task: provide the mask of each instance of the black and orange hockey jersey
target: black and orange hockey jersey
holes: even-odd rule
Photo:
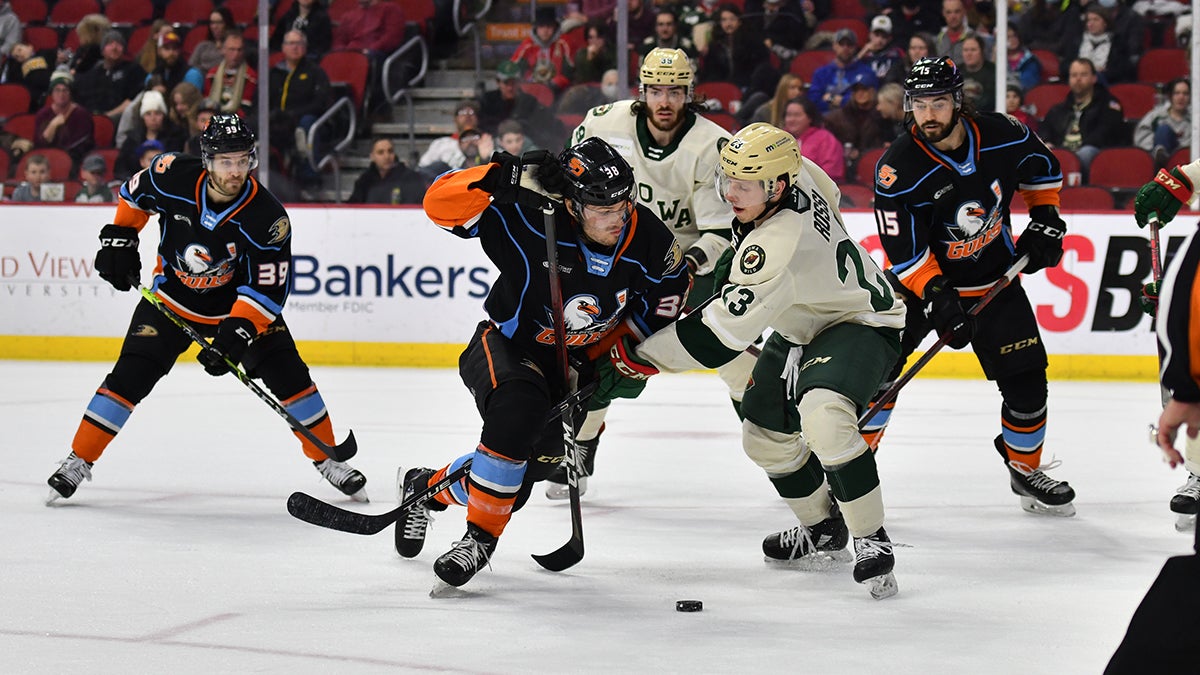
[[[199,157],[175,153],[158,155],[149,167],[133,175],[121,188],[115,224],[142,229],[154,212],[159,215],[160,232],[153,290],[169,307],[182,316],[198,323],[214,324],[229,315],[249,319],[261,333],[281,313],[289,291],[291,259],[290,239],[291,228],[287,213],[279,202],[251,176],[239,196],[230,203],[212,204],[205,191],[207,173]]]
[[[981,113],[962,118],[967,134],[964,144],[948,155],[922,139],[915,127],[897,139],[880,158],[875,173],[875,214],[882,245],[891,267],[905,287],[920,298],[929,279],[944,273],[964,295],[980,294],[1007,271],[1015,261],[1009,204],[1018,190],[1028,206],[1058,206],[1062,177],[1058,160],[1036,135],[1014,118],[1000,113]]]
[[[689,283],[681,249],[671,232],[649,209],[637,203],[620,240],[609,250],[590,246],[576,234],[579,227],[560,204],[554,214],[567,341],[569,349],[584,349],[598,344],[620,331],[630,330],[637,342],[668,324],[680,314]],[[478,238],[499,273],[484,304],[488,316],[503,334],[545,362],[553,363],[554,327],[549,280],[544,215],[540,209],[514,204],[491,204],[488,192],[466,187],[483,176],[492,164],[444,174],[427,191],[423,206],[433,222],[463,238]]]

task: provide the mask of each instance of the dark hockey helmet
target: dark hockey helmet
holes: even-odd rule
[[[955,62],[948,57],[924,57],[914,63],[910,72],[904,83],[905,91],[904,108],[906,112],[912,112],[912,99],[920,97],[935,96],[948,93],[952,94],[956,109],[962,106],[964,79]]]
[[[562,152],[558,158],[567,180],[563,195],[577,204],[595,206],[609,206],[633,199],[634,176],[631,166],[608,143],[597,137],[590,137]]]
[[[258,165],[255,135],[236,114],[221,113],[213,116],[200,138],[201,154],[207,167],[218,153],[250,152],[251,170]]]

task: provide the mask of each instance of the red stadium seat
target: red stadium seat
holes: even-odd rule
[[[48,6],[45,0],[10,0],[10,6],[14,13],[21,21],[21,23],[27,25],[31,23],[39,24],[44,23],[47,19],[49,12]]]
[[[335,25],[340,23],[345,14],[358,7],[358,0],[333,0],[329,4],[327,8],[331,20]]]
[[[811,83],[813,74],[816,69],[833,61],[833,52],[827,49],[801,50],[792,60],[789,68],[791,73],[801,78],[805,84]]]
[[[586,35],[587,25],[580,25],[562,34],[562,38],[567,44],[573,58],[577,51],[585,46],[586,42]]]
[[[282,0],[277,3],[273,12],[272,23],[277,23],[282,17],[291,7],[294,3],[295,0]]]
[[[105,8],[105,14],[116,26],[134,26],[148,22],[153,14],[153,6],[149,0],[109,0]]]
[[[1060,208],[1064,211],[1082,211],[1111,210],[1115,207],[1112,193],[1100,187],[1092,186],[1083,186],[1081,187],[1065,187],[1060,190]]]
[[[14,83],[0,84],[0,119],[10,117],[28,112],[31,104],[31,95],[28,89],[23,85]],[[0,180],[4,180],[1,175]]]
[[[59,35],[56,29],[46,26],[27,26],[24,30],[22,40],[27,43],[33,46],[35,50],[57,49],[60,46]]]
[[[49,179],[53,181],[63,181],[71,179],[72,167],[72,159],[65,151],[57,148],[36,148],[23,155],[15,170],[14,176],[16,180],[23,180],[26,165],[32,156],[41,154],[49,160],[50,169]]]
[[[47,19],[48,25],[73,29],[85,15],[103,12],[100,3],[96,0],[56,0]]]
[[[1116,147],[1102,149],[1094,158],[1089,168],[1089,185],[1121,190],[1135,190],[1141,187],[1155,172],[1154,162],[1149,152],[1137,147]]]
[[[1059,80],[1060,61],[1057,55],[1053,51],[1045,49],[1035,49],[1031,51],[1041,64],[1042,68],[1042,77],[1041,82],[1055,82]]]
[[[1082,185],[1082,170],[1080,161],[1078,157],[1073,151],[1061,147],[1057,147],[1051,150],[1060,163],[1060,167],[1063,178],[1063,187]]]
[[[19,137],[26,139],[32,142],[35,134],[35,115],[31,113],[25,113],[12,116],[6,122],[4,126],[4,130],[12,133]]]
[[[1045,83],[1032,87],[1025,95],[1025,103],[1033,108],[1033,115],[1040,119],[1044,118],[1049,110],[1055,105],[1064,101],[1070,91],[1068,85],[1061,83]]]
[[[331,83],[342,83],[349,87],[357,110],[363,111],[370,71],[370,64],[367,56],[360,52],[350,51],[332,51],[321,58],[320,65],[329,77]]]
[[[209,28],[206,23],[192,27],[184,38],[184,42],[182,51],[185,58],[189,58],[199,44],[207,40],[209,33]]]
[[[131,54],[136,56],[151,36],[152,25],[140,25],[131,32],[127,40],[126,53]]]
[[[434,0],[405,0],[403,4],[405,21],[417,25],[422,35],[428,40],[432,40],[434,32],[434,21],[436,10]],[[578,40],[580,46],[572,46],[571,54],[573,58],[575,51],[585,43],[584,33],[581,26]],[[570,46],[574,44],[571,40],[564,36]]]
[[[82,189],[83,185],[78,181],[73,180],[64,182],[64,195],[63,202],[74,202],[77,196]]]
[[[863,4],[858,0],[833,0],[830,18],[837,18],[864,20],[867,15]]]
[[[1188,164],[1191,160],[1191,151],[1190,146],[1185,146],[1176,150],[1168,159],[1165,165],[1166,168],[1172,168],[1182,164]]]
[[[723,112],[704,112],[702,115],[717,124],[730,133],[735,133],[739,130],[741,125],[733,115]]]
[[[876,164],[884,153],[885,148],[875,148],[861,153],[856,169],[856,175],[857,182],[861,185],[869,187],[873,190]]]
[[[0,147],[0,182],[6,181],[10,178],[11,162],[11,158],[8,152]]]
[[[105,148],[95,150],[88,154],[95,154],[104,158],[106,166],[106,173],[104,179],[107,183],[114,180],[114,170],[120,150],[116,148]],[[114,195],[117,191],[114,187]]]
[[[189,26],[206,24],[213,9],[213,0],[173,0],[167,3],[163,18],[166,22],[172,24]]]
[[[553,108],[555,100],[555,95],[552,89],[547,85],[541,83],[523,82],[521,86],[522,91],[531,95],[538,99],[539,103],[549,108]]]
[[[707,99],[714,99],[720,102],[723,111],[732,112],[732,103],[735,101],[741,101],[742,96],[740,88],[736,85],[730,82],[713,81],[715,82],[703,82],[695,86],[695,93],[702,95]]]
[[[113,146],[115,131],[114,123],[108,116],[101,114],[93,114],[93,121],[94,129],[93,136],[96,148],[108,148]]]
[[[560,113],[556,116],[568,131],[572,131],[582,123],[586,115],[569,113]]]
[[[255,18],[257,14],[258,4],[258,0],[224,0],[222,6],[230,11],[234,18],[234,22],[240,25],[248,26],[255,22]]]
[[[834,33],[839,30],[844,29],[849,29],[855,33],[857,37],[859,46],[865,44],[869,31],[867,23],[861,18],[856,19],[852,18],[831,18],[818,22],[815,28],[815,32],[827,32]]]
[[[1161,84],[1180,77],[1187,77],[1189,72],[1189,55],[1187,50],[1180,48],[1156,48],[1145,51],[1138,63],[1137,81],[1144,83],[1150,83]]]
[[[870,209],[873,205],[874,191],[872,187],[848,183],[839,185],[842,197],[842,207]]]
[[[1109,91],[1122,105],[1125,120],[1139,120],[1154,107],[1156,103],[1157,89],[1153,85],[1141,82],[1136,83],[1120,83],[1109,85]]]

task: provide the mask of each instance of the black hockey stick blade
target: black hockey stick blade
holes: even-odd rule
[[[530,555],[538,564],[549,571],[560,572],[565,570],[580,562],[584,556],[584,543],[581,535],[577,537],[573,534],[572,538],[560,548],[548,554],[540,555],[534,554]]]
[[[317,526],[360,535],[373,535],[393,524],[409,509],[415,505],[420,504],[464,477],[469,473],[472,460],[468,459],[462,466],[426,488],[403,500],[399,506],[383,514],[371,515],[343,509],[302,492],[294,492],[287,501],[287,507],[289,514],[296,518]]]

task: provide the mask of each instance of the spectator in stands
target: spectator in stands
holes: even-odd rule
[[[297,0],[280,18],[271,37],[269,45],[271,52],[281,51],[283,44],[283,35],[290,30],[298,30],[304,33],[307,40],[307,56],[310,60],[317,61],[331,49],[333,41],[333,27],[329,14],[321,0]]]
[[[1036,134],[1039,124],[1039,120],[1025,109],[1024,92],[1020,86],[1015,84],[1009,83],[1006,89],[1006,113],[1023,123],[1028,128]]]
[[[886,11],[893,22],[893,37],[899,45],[905,45],[914,34],[923,33],[931,36],[937,33],[943,25],[943,21],[940,15],[940,3],[936,0],[894,0]]]
[[[78,102],[94,113],[106,115],[116,123],[124,110],[141,89],[146,73],[136,64],[124,59],[126,43],[123,35],[118,30],[111,30],[102,39],[101,48],[102,60],[89,70],[76,77],[75,85]]]
[[[13,46],[9,58],[5,60],[3,82],[23,85],[30,92],[30,112],[35,111],[41,108],[48,91],[50,77],[55,71],[58,51],[54,49],[36,50],[30,44],[20,42]]]
[[[576,52],[574,59],[575,68],[573,81],[577,84],[594,83],[599,83],[605,72],[616,67],[616,57],[608,41],[602,26],[596,23],[589,23],[585,29],[585,45]]]
[[[138,170],[149,168],[153,159],[160,154],[166,151],[162,143],[157,140],[151,139],[145,141],[137,147],[136,152],[138,159]]]
[[[114,141],[115,147],[120,148],[131,133],[140,134],[144,132],[144,125],[141,113],[141,103],[147,91],[155,91],[160,94],[166,99],[169,92],[160,76],[154,75],[149,78],[145,89],[139,92],[132,100],[122,113],[116,126]]]
[[[253,118],[256,99],[257,74],[245,60],[244,38],[238,29],[230,29],[226,34],[222,44],[223,61],[209,71],[206,76],[205,97],[216,104],[221,113],[235,113],[244,118]]]
[[[22,35],[22,21],[15,13],[7,0],[0,0],[0,60],[3,60],[9,56],[13,47],[20,42]]]
[[[725,3],[717,9],[717,24],[707,45],[707,51],[701,60],[702,64],[698,75],[701,82],[732,82],[741,89],[745,98],[758,70],[762,69],[773,70],[769,62],[769,51],[758,37],[750,34],[742,21],[742,13],[735,4]]]
[[[716,25],[719,20],[719,0],[700,0],[693,4],[683,3],[679,10],[678,22],[680,34],[690,38],[700,54],[705,54],[708,50],[712,39],[718,32]]]
[[[882,130],[883,147],[888,147],[897,137],[905,132],[904,89],[902,85],[892,82],[882,85],[877,94],[876,109],[879,113],[883,125]]]
[[[1075,153],[1080,160],[1085,180],[1092,160],[1101,149],[1124,144],[1125,131],[1121,104],[1110,94],[1105,86],[1097,83],[1098,77],[1093,65],[1088,59],[1074,59],[1069,66],[1068,84],[1070,89],[1065,100],[1051,108],[1042,121],[1040,135],[1048,147],[1062,147]]]
[[[678,27],[678,22],[674,12],[668,9],[660,9],[656,12],[655,29],[655,34],[642,40],[638,52],[639,58],[643,60],[649,52],[656,48],[679,49],[685,52],[690,59],[696,59],[698,53],[691,39],[680,34]]]
[[[205,86],[205,75],[198,69],[189,65],[182,57],[182,41],[177,33],[169,29],[158,36],[155,51],[155,63],[153,69],[147,72],[161,76],[168,91],[173,91],[176,85],[184,82],[192,84],[199,90]]]
[[[936,51],[936,56],[948,56],[957,62],[961,62],[961,40],[970,35],[976,35],[977,31],[967,24],[966,11],[963,0],[942,0],[942,16],[945,24],[935,37]],[[984,36],[985,49],[990,49],[991,41]]]
[[[430,181],[446,171],[478,165],[478,155],[483,155],[483,159],[489,159],[494,148],[493,136],[479,131],[477,124],[479,119],[477,102],[470,100],[464,100],[458,105],[454,120],[456,133],[433,140],[419,160],[417,168]],[[501,124],[516,120],[502,120]]]
[[[1061,56],[1064,43],[1073,45],[1082,32],[1081,9],[1077,2],[1062,3],[1061,0],[1032,0],[1028,8],[1018,19],[1017,24],[1022,43],[1032,50],[1042,49],[1053,51]]]
[[[157,68],[158,60],[158,41],[161,36],[174,30],[166,21],[160,18],[155,20],[150,26],[147,38],[138,52],[133,56],[133,60],[147,73],[152,73]]]
[[[961,57],[958,62],[961,66],[960,71],[964,79],[963,94],[965,100],[970,100],[977,111],[994,111],[996,104],[995,85],[996,75],[995,64],[985,57],[983,39],[977,35],[967,35],[957,45],[961,51]]]
[[[547,85],[554,91],[556,97],[570,85],[574,72],[574,61],[568,44],[559,34],[559,27],[553,7],[538,7],[531,32],[517,47],[512,56],[512,61],[521,66],[525,81]]]
[[[813,32],[818,19],[813,0],[746,0],[744,16],[748,31],[762,40],[764,45],[786,64],[802,49]]]
[[[334,31],[333,49],[359,51],[367,55],[376,64],[400,46],[404,38],[405,26],[405,16],[402,6],[393,2],[378,0],[358,0],[358,6],[345,14]]]
[[[654,35],[656,25],[656,16],[653,5],[642,0],[627,0],[628,23],[627,28],[627,48],[632,55],[636,53],[643,40]],[[617,22],[617,7],[615,2],[614,7],[607,20],[608,36],[611,42],[615,45]]]
[[[180,82],[169,92],[169,109],[168,118],[170,122],[180,129],[189,129],[193,111],[203,99],[201,91],[195,86],[187,82]]]
[[[858,82],[851,85],[848,102],[841,107],[833,110],[824,116],[823,125],[844,147],[844,156],[847,173],[851,174],[862,152],[884,146],[884,141],[891,141],[895,136],[887,136],[885,130],[890,128],[890,124],[886,124],[877,108],[877,93],[875,88],[866,83]]]
[[[307,133],[315,121],[329,106],[331,101],[329,77],[320,66],[306,58],[306,37],[304,32],[293,29],[286,32],[282,45],[284,58],[269,72],[269,107],[273,118],[285,122],[282,134],[274,133],[278,127],[272,127],[271,145],[287,156],[303,159],[312,154],[313,149],[308,147]],[[319,177],[314,175],[296,175],[305,184],[319,181]]]
[[[210,13],[208,21],[208,32],[207,39],[200,42],[194,47],[189,64],[206,73],[221,63],[224,57],[221,46],[224,42],[227,32],[235,28],[233,17],[229,9],[225,7],[217,7]]]
[[[738,114],[738,120],[744,126],[754,122],[767,122],[779,128],[783,128],[783,121],[787,102],[796,97],[804,94],[805,84],[800,77],[790,73],[785,73],[779,79],[775,87],[773,96],[764,100],[761,94],[755,94],[745,100]]]
[[[107,170],[105,159],[100,154],[90,154],[83,159],[78,175],[83,186],[74,200],[78,203],[108,203],[117,201],[111,189],[104,180]]]
[[[1134,145],[1151,152],[1158,167],[1164,167],[1171,154],[1181,147],[1190,146],[1191,123],[1190,116],[1190,82],[1188,78],[1178,78],[1168,83],[1163,89],[1167,99],[1140,119],[1135,128],[1133,138]]]
[[[1087,32],[1086,21],[1086,13],[1089,7],[1101,9],[1109,31],[1113,33],[1113,41],[1119,53],[1127,55],[1128,64],[1117,64],[1123,66],[1122,73],[1127,79],[1123,80],[1112,80],[1111,73],[1107,84],[1123,81],[1132,81],[1136,75],[1136,67],[1145,48],[1146,24],[1142,16],[1130,7],[1134,3],[1117,0],[1092,0],[1082,6],[1085,13],[1083,30],[1072,34],[1079,41],[1071,45],[1081,45]],[[1081,47],[1075,52],[1069,52],[1068,59],[1083,51]],[[1125,68],[1132,72],[1125,76]]]
[[[122,179],[130,176],[140,168],[141,146],[147,141],[157,141],[161,146],[160,151],[182,151],[185,140],[185,130],[175,127],[166,117],[167,109],[163,95],[155,90],[148,90],[143,94],[140,106],[140,114],[144,128],[131,131],[120,148],[114,168],[114,175]]]
[[[371,164],[355,182],[347,203],[402,204],[421,204],[429,183],[418,173],[409,169],[404,163],[398,162],[392,141],[386,138],[376,138],[373,143],[370,154]]]
[[[521,123],[527,136],[538,146],[544,148],[561,148],[566,140],[567,131],[551,110],[542,104],[533,96],[521,90],[520,66],[512,61],[502,61],[497,68],[497,89],[484,93],[480,102],[479,117],[480,129],[493,134],[501,121],[510,118],[515,119]]]
[[[1084,32],[1080,40],[1077,52],[1069,56],[1076,58],[1086,58],[1095,65],[1099,82],[1104,85],[1133,81],[1136,74],[1136,62],[1123,41],[1117,38],[1111,29],[1109,12],[1094,0],[1084,8]],[[1063,61],[1068,65],[1063,70],[1062,75],[1066,76],[1070,61]]]
[[[39,110],[35,118],[35,147],[53,147],[65,150],[76,164],[94,147],[94,127],[91,113],[73,101],[71,87],[74,80],[68,70],[62,70],[54,73],[50,80],[50,91],[48,105]]]
[[[1026,91],[1040,83],[1043,76],[1042,62],[1021,41],[1020,33],[1016,24],[1010,22],[1008,26],[1007,39],[1007,47],[1008,83],[1018,85],[1022,91]]]
[[[857,37],[852,30],[843,28],[837,31],[834,37],[833,58],[831,62],[816,69],[809,87],[808,96],[822,113],[841,106],[846,102],[850,86],[855,83],[862,82],[874,88],[878,87],[878,81],[870,65],[856,58],[858,50]]]
[[[202,99],[198,105],[194,107],[189,115],[189,139],[185,142],[184,151],[189,154],[199,155],[201,151],[200,144],[200,136],[207,127],[210,120],[217,112],[217,107],[210,102]]]
[[[34,152],[29,158],[25,165],[24,180],[13,192],[11,201],[18,202],[38,202],[43,201],[42,192],[43,185],[48,181],[50,172],[50,164],[45,155]]]
[[[101,43],[105,34],[112,29],[112,23],[104,14],[88,14],[81,18],[75,29],[79,44],[69,62],[69,69],[73,75],[77,77],[82,73],[89,70],[102,59],[101,48]]]
[[[526,137],[522,127],[518,121],[509,119],[500,122],[495,138],[501,149],[515,156],[520,156],[525,152],[537,149]]]
[[[613,102],[623,98],[618,85],[618,71],[614,68],[603,73],[600,83],[588,83],[575,85],[565,91],[559,101],[557,110],[560,113],[585,115],[591,108]]]
[[[831,132],[823,127],[822,115],[812,100],[802,95],[788,101],[785,111],[783,129],[793,135],[799,141],[802,156],[814,162],[837,183],[845,179],[845,162],[843,145]]]
[[[858,53],[857,59],[870,65],[878,80],[883,80],[897,63],[902,62],[905,57],[904,51],[894,43],[892,36],[893,24],[889,17],[881,14],[874,17],[871,22],[869,36],[867,42]]]
[[[883,80],[884,83],[894,83],[902,85],[911,71],[912,65],[919,59],[935,55],[936,45],[932,35],[925,33],[915,33],[908,38],[905,57],[893,65]]]

